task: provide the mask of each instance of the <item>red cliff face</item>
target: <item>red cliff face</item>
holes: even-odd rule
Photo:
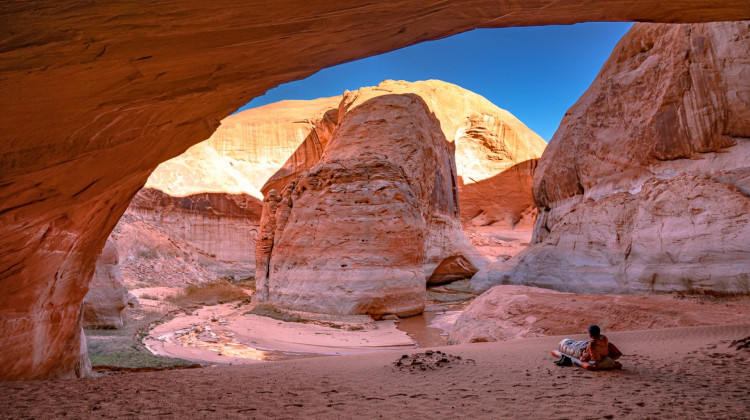
[[[512,260],[486,268],[472,280],[478,290],[500,283],[535,285],[576,292],[637,292],[683,290],[704,290],[747,293],[750,289],[750,103],[750,22],[740,22],[682,25],[636,24],[619,43],[590,88],[568,112],[541,159],[534,180],[534,194],[540,214],[535,227],[535,243]]]
[[[337,3],[290,2],[271,5],[259,2],[163,2],[118,4],[47,1],[2,4],[0,8],[0,95],[2,99],[0,157],[0,318],[0,379],[66,378],[86,373],[85,347],[80,333],[81,302],[104,242],[133,197],[156,166],[210,136],[222,119],[252,98],[281,83],[298,79],[331,65],[479,27],[566,23],[594,20],[641,20],[675,22],[750,19],[750,5],[744,0],[702,0],[690,4],[662,2],[657,4],[634,0],[512,2],[508,1],[443,2],[428,6],[408,1],[352,4],[342,11]]]
[[[535,208],[531,191],[532,173],[546,143],[512,115],[478,95],[449,83],[431,80],[422,82],[384,81],[376,87],[366,88],[337,97],[303,101],[285,101],[242,112],[226,118],[211,138],[192,147],[181,155],[161,164],[150,176],[145,188],[138,193],[112,235],[123,258],[122,269],[126,284],[135,287],[158,284],[171,286],[210,280],[220,277],[246,278],[255,274],[255,251],[260,219],[260,188],[268,197],[272,189],[281,192],[321,161],[323,156],[334,152],[328,149],[331,138],[340,128],[339,107],[345,118],[349,108],[380,95],[417,95],[439,122],[437,129],[421,126],[411,132],[415,136],[440,136],[449,149],[449,153],[431,164],[438,173],[447,168],[453,172],[444,183],[451,198],[458,192],[459,217],[467,227],[486,226],[497,232],[520,230],[530,235],[531,227],[522,223]],[[461,232],[457,218],[450,214],[443,223],[428,227],[426,236],[414,261],[424,260],[409,268],[415,279],[423,278],[434,284],[469,277],[486,262],[471,246]],[[369,118],[383,122],[383,132],[373,131],[363,140],[358,133],[344,141],[356,149],[371,145],[384,150],[393,149],[390,136],[403,130],[399,121],[404,116],[391,113],[388,104],[367,108]],[[327,299],[334,299],[325,290],[341,286],[330,272],[325,287],[307,287],[307,309],[352,312],[344,303],[326,304]],[[395,293],[378,270],[387,270],[391,260],[382,260],[382,265],[366,276],[351,268],[333,270],[338,274],[345,271],[365,288],[383,283],[373,295],[385,298]],[[266,219],[263,236],[261,272],[265,273],[271,257],[266,235],[281,237],[283,228],[276,233],[275,214]],[[359,253],[372,259],[383,250],[373,242],[384,241],[385,236],[373,235]],[[315,244],[302,250],[295,245],[283,244],[291,249],[288,259],[310,254],[319,248]],[[435,217],[428,201],[416,205],[427,221]],[[364,225],[381,223],[377,218],[366,217],[364,207],[357,223]],[[295,281],[290,279],[287,285],[278,286],[279,293],[294,293]],[[391,164],[405,166],[397,152],[385,159]],[[335,262],[349,257],[325,251],[324,257]],[[399,253],[400,240],[383,248]],[[423,282],[415,281],[420,302],[423,294]],[[357,202],[358,198],[345,193],[338,199]],[[366,168],[370,163],[364,158],[354,166]],[[338,182],[349,183],[344,169]],[[326,226],[322,229],[332,235],[336,226]],[[269,203],[269,212],[276,213],[276,203]],[[357,216],[357,207],[350,208],[351,217]],[[359,158],[355,154],[347,158],[353,162]],[[299,277],[301,270],[295,267],[295,275]],[[396,217],[409,218],[396,211]]]
[[[482,97],[450,83],[434,80],[418,82],[388,81],[337,97],[303,101],[284,101],[228,116],[212,137],[159,166],[149,178],[145,188],[138,193],[112,235],[123,257],[122,271],[127,285],[179,285],[224,277],[245,278],[255,275],[255,251],[260,219],[259,188],[271,199],[273,189],[280,193],[331,154],[343,157],[328,146],[334,134],[352,150],[373,147],[390,153],[384,159],[390,165],[404,167],[414,163],[402,161],[392,137],[407,133],[400,121],[405,115],[391,113],[389,102],[358,111],[381,123],[380,129],[365,133],[353,132],[341,139],[340,105],[345,120],[349,109],[377,96],[416,95],[440,123],[438,128],[421,125],[410,131],[411,139],[440,137],[449,151],[428,162],[444,179],[439,188],[450,188],[439,194],[458,195],[459,218],[469,227],[484,226],[499,232],[516,229],[531,234],[530,227],[521,222],[534,206],[531,190],[532,171],[547,144],[507,111],[500,109]],[[303,279],[305,270],[296,266],[282,279],[274,278],[277,294],[294,294],[305,288],[307,303],[287,302],[287,306],[335,312],[366,312],[372,309],[353,298],[349,305],[345,296],[332,296],[326,289],[340,289],[345,282],[352,290],[370,288],[370,300],[388,300],[398,294],[384,272],[394,269],[395,258],[380,259],[384,248],[395,254],[409,254],[400,247],[405,241],[372,233],[363,245],[346,230],[337,233],[337,224],[326,224],[318,235],[304,223],[297,235],[313,235],[312,244],[282,243],[276,247],[275,261],[279,262],[281,248],[288,247],[286,259],[299,259],[320,252],[319,258],[335,262],[335,270],[318,260],[315,277],[320,277],[323,270],[328,281],[319,284]],[[418,306],[422,305],[424,279],[434,284],[469,277],[486,262],[468,243],[453,212],[437,217],[431,201],[423,200],[413,203],[427,227],[417,255],[407,257],[415,263],[407,269],[415,281]],[[357,179],[357,170],[373,170],[368,159],[350,151],[346,158],[355,166],[339,171],[337,182],[349,185],[350,192],[322,191],[318,210],[345,218],[335,206],[327,206],[331,194],[338,194],[337,199],[351,204],[347,214],[360,225],[379,225],[382,221],[370,214],[358,194],[366,194],[370,188]],[[262,233],[260,281],[265,278],[271,256],[269,236],[280,238],[285,231],[275,223],[278,203],[271,200]],[[367,274],[342,261],[350,259],[349,250],[329,250],[323,243],[331,234],[359,245],[358,258],[374,259]],[[306,200],[297,196],[295,210],[300,218],[312,217],[299,206]],[[393,216],[408,225],[412,217],[396,209]],[[383,303],[380,312],[391,310],[404,314],[391,303]],[[281,211],[287,211],[292,199],[287,197]],[[413,182],[431,182],[432,176],[425,180],[414,178]],[[381,198],[381,206],[389,206],[387,197]],[[417,169],[428,164],[419,161]],[[349,280],[340,279],[344,272]],[[416,174],[414,167],[406,172]]]

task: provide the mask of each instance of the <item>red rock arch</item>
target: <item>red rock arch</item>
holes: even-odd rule
[[[0,198],[0,380],[68,377],[87,374],[87,359],[80,326],[81,303],[97,257],[107,237],[131,199],[157,165],[210,136],[220,120],[252,98],[281,83],[299,79],[325,67],[476,28],[602,21],[694,22],[750,19],[750,4],[745,0],[697,0],[689,2],[622,0],[451,1],[428,4],[407,1],[351,2],[342,10],[339,2],[246,2],[218,1],[88,3],[82,6],[72,1],[49,0],[32,2],[3,2],[0,13]]]

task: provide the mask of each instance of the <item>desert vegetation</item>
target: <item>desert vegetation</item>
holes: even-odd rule
[[[182,292],[167,298],[168,301],[180,307],[188,307],[198,305],[207,306],[221,304],[236,301],[250,301],[251,282],[243,282],[233,283],[226,279],[223,279],[218,281],[201,283],[193,285],[189,285],[184,288]]]

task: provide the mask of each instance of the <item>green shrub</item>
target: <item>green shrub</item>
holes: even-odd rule
[[[219,280],[219,281],[203,283],[187,286],[181,293],[168,297],[167,300],[181,307],[185,307],[193,305],[213,305],[242,300],[249,301],[250,297],[242,288],[225,280]]]
[[[298,315],[293,313],[286,312],[267,304],[262,304],[257,306],[249,311],[245,312],[245,314],[252,314],[266,317],[281,321],[292,322],[303,322],[302,318]]]

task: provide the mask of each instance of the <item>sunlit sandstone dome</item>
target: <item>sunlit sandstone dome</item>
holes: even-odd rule
[[[304,147],[299,147],[306,138],[319,132],[314,126],[323,122],[326,112],[338,109],[341,96],[306,101],[288,100],[240,112],[224,119],[221,125],[209,139],[194,146],[181,155],[163,163],[151,174],[144,188],[156,189],[169,195],[181,197],[201,193],[245,194],[262,200],[260,189],[270,177],[269,186],[278,187],[274,181],[302,168],[307,168],[317,161],[324,145],[318,144],[311,137]],[[385,81],[376,88],[385,92],[413,92],[424,98],[441,123],[441,127],[446,139],[455,143],[457,174],[462,185],[486,184],[486,187],[471,187],[459,194],[462,210],[462,220],[471,220],[482,214],[485,206],[509,206],[478,223],[491,224],[503,219],[509,228],[513,228],[521,213],[532,204],[519,190],[515,196],[510,185],[493,185],[492,179],[519,164],[533,167],[547,144],[537,135],[511,114],[478,95],[449,83],[433,80],[422,82]],[[477,197],[473,190],[489,191],[493,188],[503,188],[503,193],[492,199],[486,196]],[[514,171],[521,171],[526,168],[518,167]]]
[[[315,123],[327,111],[337,107],[341,99],[337,96],[306,101],[302,100],[287,100],[240,112],[222,120],[221,125],[210,138],[192,147],[182,154],[161,164],[150,176],[144,188],[157,189],[169,195],[181,197],[201,193],[245,194],[263,200],[260,188],[288,159],[309,134]]]

